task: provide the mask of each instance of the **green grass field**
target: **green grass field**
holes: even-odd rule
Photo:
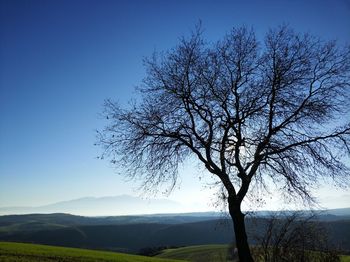
[[[163,250],[163,252],[155,257],[149,257],[132,255],[112,252],[90,250],[84,249],[59,247],[43,245],[5,242],[0,242],[0,261],[12,262],[16,261],[23,262],[32,262],[36,261],[49,262],[57,261],[64,262],[93,262],[105,262],[109,261],[122,262],[174,262],[178,261],[209,262],[215,262],[228,261],[228,245],[210,245],[192,246],[180,248]],[[341,262],[350,262],[350,256],[341,256]]]
[[[341,262],[350,262],[350,256],[341,256]]]
[[[31,244],[0,242],[0,261],[13,262],[32,262],[36,261],[45,262],[51,262],[55,261],[66,262],[83,262],[105,262],[109,261],[120,262],[166,262],[177,261],[173,260],[158,258],[154,258],[118,253],[72,248],[57,247],[51,246]]]
[[[213,261],[217,262],[224,261],[231,261],[228,258],[228,245],[202,245],[198,246],[192,246],[180,248],[165,250],[160,254],[156,256],[160,258],[165,258],[178,259],[196,262]]]
[[[157,255],[158,258],[163,258],[176,259],[194,262],[213,262],[234,261],[238,260],[229,260],[228,253],[228,245],[202,245],[200,246],[192,246],[180,248],[164,250],[161,254]],[[350,262],[350,256],[341,256],[341,262]]]

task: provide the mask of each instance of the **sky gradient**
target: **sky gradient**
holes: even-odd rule
[[[350,0],[295,1],[280,0],[254,1],[190,1],[180,0],[158,1],[86,0],[82,1],[0,0],[0,206],[36,206],[88,196],[98,197],[125,194],[138,195],[137,187],[116,174],[107,161],[98,160],[101,149],[95,146],[95,130],[105,125],[100,116],[104,99],[113,98],[123,104],[137,95],[134,90],[146,74],[141,60],[155,51],[164,51],[176,45],[179,37],[188,35],[198,21],[202,21],[205,39],[216,42],[234,26],[246,25],[255,27],[258,37],[262,37],[269,28],[286,23],[299,32],[310,32],[325,39],[336,39],[339,44],[350,43]],[[179,202],[190,202],[201,210],[207,209],[212,191],[201,184],[196,176],[196,168],[188,165],[182,171],[181,189],[177,189],[169,198]],[[337,190],[329,185],[316,192],[322,204],[327,207],[343,207],[350,201],[350,190]],[[272,201],[266,208],[277,208],[279,204]],[[335,198],[330,202],[329,193],[335,194]]]

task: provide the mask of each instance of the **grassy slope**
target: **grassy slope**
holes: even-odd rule
[[[162,258],[180,259],[185,260],[198,262],[209,261],[227,261],[228,245],[202,245],[198,246],[192,246],[180,248],[164,250],[161,254],[157,255],[157,257]]]
[[[167,262],[184,260],[191,261],[199,261],[203,262],[208,261],[215,262],[226,261],[227,250],[228,246],[226,245],[210,245],[192,246],[174,249],[169,249],[165,250],[155,258],[131,255],[119,253],[72,248],[56,247],[52,246],[16,243],[4,242],[0,242],[0,261],[13,262],[29,262],[40,261],[44,262],[55,261],[66,262],[71,261],[75,262],[80,261],[93,262],[104,262],[108,261],[127,262]],[[350,262],[350,256],[342,256],[341,261],[344,262]]]
[[[160,254],[156,256],[160,258],[179,259],[185,260],[193,262],[208,262],[208,261],[212,262],[229,261],[226,258],[228,251],[228,245],[202,245],[200,246],[192,246],[180,248],[165,250]],[[350,256],[341,256],[341,262],[350,262]]]
[[[66,262],[70,261],[103,262],[109,261],[128,262],[166,262],[175,261],[177,260],[172,260],[131,255],[119,253],[99,251],[90,250],[74,248],[68,248],[31,244],[0,242],[0,261],[13,262],[11,261],[30,262],[38,261],[42,262],[55,261]]]
[[[350,262],[350,256],[341,256],[341,262]]]

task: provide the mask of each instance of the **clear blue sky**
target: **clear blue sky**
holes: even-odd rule
[[[180,0],[156,1],[68,0],[52,1],[0,0],[0,206],[27,205],[33,206],[87,196],[103,196],[125,194],[138,195],[133,183],[124,182],[105,161],[97,160],[101,148],[93,146],[95,139],[95,131],[105,123],[99,118],[104,98],[113,98],[125,102],[135,95],[134,89],[141,81],[145,73],[142,64],[142,58],[151,55],[154,50],[166,50],[174,46],[181,35],[187,35],[197,22],[201,19],[205,30],[204,36],[210,41],[216,41],[234,26],[246,25],[254,27],[260,37],[271,27],[285,22],[298,31],[309,31],[326,39],[336,39],[341,43],[350,43],[350,0],[289,1],[285,0],[265,1],[200,1]],[[182,190],[176,190],[171,198],[181,202],[188,198],[189,192],[193,192],[192,202],[206,202],[210,192],[197,185],[198,181],[193,174],[193,167],[188,167],[183,173]],[[348,191],[339,191],[337,197],[350,200]],[[320,198],[327,198],[327,193],[321,193]]]

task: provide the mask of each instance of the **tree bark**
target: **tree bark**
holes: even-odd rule
[[[234,200],[230,200],[230,197],[229,200],[229,209],[230,215],[232,219],[234,228],[234,232],[236,241],[236,246],[238,251],[239,261],[242,262],[252,262],[254,261],[250,251],[250,248],[248,242],[245,226],[245,215],[241,212],[240,203],[241,202],[237,202]]]

